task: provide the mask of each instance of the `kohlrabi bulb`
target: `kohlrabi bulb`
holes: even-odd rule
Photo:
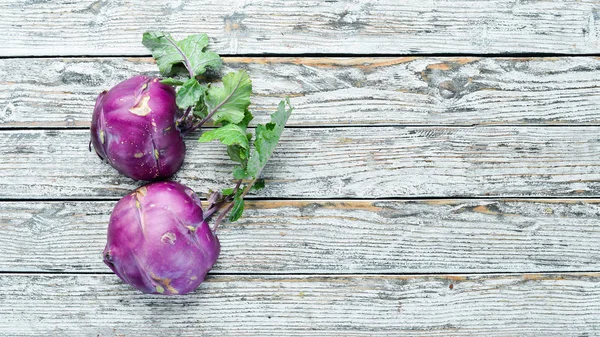
[[[118,84],[109,90],[100,94],[96,100],[91,127],[91,141],[97,154],[124,175],[137,180],[151,180],[168,177],[177,172],[183,162],[186,148],[181,134],[176,125],[178,114],[174,89],[170,86],[161,84],[158,78],[143,76],[136,76]]]
[[[167,181],[153,183],[139,188],[121,199],[116,205],[111,215],[108,227],[107,245],[103,253],[105,263],[125,282],[145,293],[169,295],[184,294],[192,291],[198,287],[217,259],[220,251],[220,242],[204,219],[200,200],[190,188],[175,182]]]

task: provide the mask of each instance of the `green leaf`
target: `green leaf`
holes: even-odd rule
[[[271,122],[265,125],[259,124],[256,128],[256,135],[253,148],[246,168],[245,177],[243,178],[253,179],[257,178],[273,152],[284,129],[285,125],[291,114],[293,109],[291,106],[288,98],[286,101],[281,101],[276,112],[271,115]],[[286,102],[289,107],[289,109],[286,109]]]
[[[264,188],[265,186],[265,180],[263,179],[257,179],[251,188],[252,191],[260,190]]]
[[[250,105],[250,97],[252,90],[252,84],[248,74],[243,70],[235,72],[230,72],[223,77],[223,87],[212,86],[208,89],[205,101],[209,111],[216,111],[212,118],[216,123],[227,122],[237,124],[244,120],[247,107]]]
[[[233,194],[234,189],[232,188],[226,188],[228,189],[223,189],[221,193],[224,196],[228,196]]]
[[[249,145],[244,129],[234,124],[227,124],[225,126],[205,132],[200,136],[199,142],[206,142],[218,139],[225,145],[237,145],[245,149],[248,149]]]
[[[235,166],[232,173],[235,179],[244,179],[246,175],[246,173],[245,169],[241,166]]]
[[[181,109],[185,109],[190,106],[196,105],[196,104],[205,93],[207,89],[207,87],[200,85],[195,78],[191,78],[184,83],[178,91],[176,95],[176,102],[177,106]]]
[[[208,36],[205,34],[194,34],[178,42],[177,45],[181,50],[188,60],[191,70],[195,76],[205,73],[207,66],[217,70],[222,64],[220,56],[212,51],[204,51],[204,49],[208,44]]]
[[[160,83],[167,85],[176,86],[180,86],[184,84],[186,82],[172,78],[166,78],[160,81]]]
[[[208,36],[205,34],[198,34],[192,35],[180,41],[176,41],[168,34],[160,32],[147,32],[143,34],[142,43],[151,51],[153,56],[156,60],[160,71],[164,76],[169,76],[173,71],[173,65],[183,63],[195,76],[204,73],[207,67],[211,67],[217,69],[221,66],[222,62],[218,54],[211,51],[204,51],[208,44]]]
[[[230,222],[234,222],[238,220],[241,217],[244,210],[244,199],[242,198],[241,197],[239,192],[234,198],[234,205],[232,209],[230,214],[229,219]]]
[[[251,112],[247,109],[244,112],[244,118],[237,124],[245,128],[247,128],[250,122],[254,118]]]
[[[227,152],[230,158],[234,161],[242,164],[242,166],[246,166],[245,165],[249,156],[249,149],[241,147],[237,145],[231,145],[227,147]],[[243,129],[246,130],[249,123],[253,118],[253,116],[247,108],[244,113],[244,118],[237,125]],[[247,133],[246,136],[249,142],[252,137],[252,133]]]
[[[143,34],[142,44],[150,50],[154,59],[156,60],[160,71],[164,76],[170,75],[172,70],[172,66],[177,63],[182,62],[184,58],[180,51],[176,47],[171,36],[169,34],[165,34],[161,32],[147,32]]]
[[[193,114],[196,118],[203,119],[207,116],[208,113],[207,108],[204,102],[205,95],[203,95],[194,107],[193,112]]]
[[[244,164],[246,161],[248,157],[249,153],[248,149],[242,147],[238,145],[231,145],[227,147],[227,152],[229,156],[233,161]]]

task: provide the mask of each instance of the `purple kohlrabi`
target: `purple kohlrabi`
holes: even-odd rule
[[[91,141],[98,155],[121,173],[131,178],[139,180],[151,180],[168,177],[177,172],[183,162],[185,154],[185,145],[181,134],[176,125],[178,114],[174,89],[170,86],[160,83],[158,78],[143,76],[135,76],[118,84],[108,91],[101,93],[97,98],[93,114],[91,129]]]
[[[157,182],[141,187],[124,197],[116,204],[109,221],[107,245],[103,253],[105,262],[122,280],[143,292],[167,295],[184,294],[192,291],[198,287],[217,259],[220,251],[220,242],[204,219],[200,201],[194,192],[184,185],[171,181]]]

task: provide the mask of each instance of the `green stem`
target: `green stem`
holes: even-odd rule
[[[219,217],[216,219],[214,229],[213,227],[213,232],[215,232],[218,227],[225,217],[228,212],[232,209],[234,205],[234,201],[229,201],[228,205],[222,213],[220,213]],[[247,195],[258,178],[254,178],[245,188],[240,196],[242,199]],[[242,182],[242,179],[240,179],[237,184],[232,195],[235,196]],[[218,207],[221,209],[222,205]],[[213,212],[212,211],[211,216]]]
[[[207,220],[206,221],[215,213],[228,203],[230,203],[235,195],[236,195],[241,185],[243,179],[239,179],[241,180],[238,180],[234,189],[231,195],[219,202],[212,205],[204,212],[204,220]]]
[[[228,212],[233,208],[234,204],[233,202],[230,202],[225,210],[220,214],[219,215],[215,222],[215,225],[212,230],[214,234],[217,230],[219,226]]]

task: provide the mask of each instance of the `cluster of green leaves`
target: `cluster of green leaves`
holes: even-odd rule
[[[264,180],[257,179],[277,145],[286,123],[293,110],[288,99],[280,102],[277,111],[271,115],[271,121],[265,125],[259,123],[255,129],[255,135],[252,149],[250,145],[253,135],[247,132],[248,123],[254,118],[247,108],[244,112],[244,118],[237,124],[222,121],[223,126],[203,133],[199,140],[201,142],[206,142],[218,139],[227,146],[227,153],[232,160],[240,164],[233,168],[233,175],[235,179],[250,180],[251,188],[259,189],[264,187]],[[242,189],[239,189],[234,196],[234,205],[229,218],[232,223],[241,217],[244,207],[244,203]],[[230,195],[234,193],[233,188],[222,191],[222,195]]]
[[[162,83],[179,87],[176,99],[178,107],[182,109],[193,108],[193,116],[198,119],[211,120],[217,128],[203,133],[198,141],[205,142],[217,140],[226,145],[229,157],[237,164],[232,172],[236,179],[250,181],[244,188],[226,189],[221,192],[223,196],[233,199],[233,205],[229,219],[235,222],[241,215],[244,208],[244,191],[250,188],[257,189],[264,187],[264,181],[257,178],[275,149],[285,125],[292,112],[292,108],[288,99],[281,101],[276,112],[272,114],[270,123],[255,126],[255,136],[247,130],[253,116],[249,110],[252,83],[247,73],[243,70],[228,73],[222,77],[222,85],[200,84],[195,77],[206,72],[208,68],[216,70],[223,64],[218,54],[205,49],[208,45],[208,37],[204,34],[192,35],[178,42],[167,34],[159,32],[148,32],[143,35],[143,44],[150,49],[162,75],[166,77]],[[184,65],[189,74],[186,79],[175,78],[179,64]]]
[[[162,75],[166,77],[161,83],[180,87],[177,93],[176,102],[179,108],[184,109],[192,106],[196,106],[198,102],[202,102],[203,97],[208,89],[208,85],[202,85],[196,80],[196,76],[204,74],[210,68],[217,71],[222,65],[222,61],[220,57],[217,53],[207,50],[209,40],[207,34],[197,34],[189,36],[182,40],[178,41],[169,35],[161,32],[148,32],[143,34],[142,42],[151,52],[156,61]],[[188,74],[184,80],[171,77],[178,74],[176,65],[183,64],[186,69]]]

